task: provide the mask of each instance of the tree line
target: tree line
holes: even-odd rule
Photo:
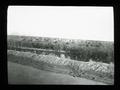
[[[52,38],[44,38],[40,39],[31,38],[31,39],[27,37],[23,37],[23,39],[21,40],[17,39],[19,40],[14,40],[10,39],[8,40],[8,44],[12,46],[14,45],[16,46],[20,46],[20,45],[24,47],[36,48],[47,49],[51,49],[59,52],[60,51],[62,50],[66,52],[65,56],[70,56],[71,59],[82,61],[89,61],[91,59],[94,61],[107,62],[105,63],[114,62],[114,46],[113,42],[107,42],[103,41],[105,42],[99,41],[82,41],[82,42],[71,40],[73,41],[67,41],[67,42],[64,40],[59,40],[55,39],[55,40]],[[32,40],[34,39],[34,41]]]

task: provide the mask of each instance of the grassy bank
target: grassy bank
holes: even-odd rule
[[[82,78],[77,77],[75,78],[69,75],[58,73],[56,73],[48,71],[38,69],[25,65],[23,65],[15,63],[8,61],[8,80],[9,84],[35,84],[35,85],[37,84],[38,85],[42,84],[46,85],[44,84],[53,85],[106,85],[105,83],[97,82],[93,80],[90,80]]]
[[[8,50],[8,60],[14,62],[26,65],[32,66],[36,68],[43,69],[41,70],[46,70],[55,72],[60,73],[68,74],[73,76],[82,77],[98,81],[107,83],[108,84],[113,84],[114,82],[114,65],[103,63],[90,61],[90,62],[77,61],[69,59],[64,59],[51,55],[39,55],[34,53],[28,52],[23,52],[11,50]]]

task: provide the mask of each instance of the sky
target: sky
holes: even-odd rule
[[[50,37],[65,38],[70,39],[74,39],[91,40],[110,41],[114,41],[114,26],[113,11],[113,7],[98,7],[72,6],[10,6],[8,7],[7,16],[7,34],[10,35],[20,35],[31,36]]]

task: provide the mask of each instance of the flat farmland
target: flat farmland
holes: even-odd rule
[[[77,85],[75,84],[80,85],[106,85],[105,83],[97,82],[93,80],[90,80],[82,78],[75,77],[68,75],[56,73],[47,71],[41,70],[28,66],[15,63],[8,61],[8,81],[9,79],[8,83],[11,84],[62,84]]]

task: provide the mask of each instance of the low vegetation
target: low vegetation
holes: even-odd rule
[[[41,69],[55,72],[68,74],[74,76],[78,77],[82,77],[98,81],[104,82],[108,84],[113,84],[114,82],[114,65],[113,63],[109,64],[105,63],[92,61],[92,59],[87,62],[81,61],[83,60],[79,61],[73,60],[65,58],[61,58],[54,55],[41,55],[34,53],[28,52],[24,52],[12,50],[8,50],[8,60],[11,61],[22,64],[27,65],[28,65]]]
[[[114,42],[102,41],[82,40],[62,39],[56,38],[40,37],[22,36],[8,35],[8,60],[11,61],[22,64],[27,65],[29,65],[33,67],[54,72],[67,74],[71,75],[75,77],[81,77],[90,79],[103,82],[110,84],[113,84],[114,82]]]
[[[8,35],[8,48],[15,46],[16,47],[26,47],[30,48],[47,49],[53,50],[56,52],[52,52],[59,56],[60,53],[57,52],[64,51],[65,51],[65,56],[68,57],[68,56],[72,59],[74,60],[81,61],[81,60],[87,62],[88,62],[90,58],[91,59],[94,61],[98,62],[111,63],[111,62],[114,63],[114,42],[102,41],[83,40],[79,40],[63,39],[56,38],[40,37],[23,36]]]

